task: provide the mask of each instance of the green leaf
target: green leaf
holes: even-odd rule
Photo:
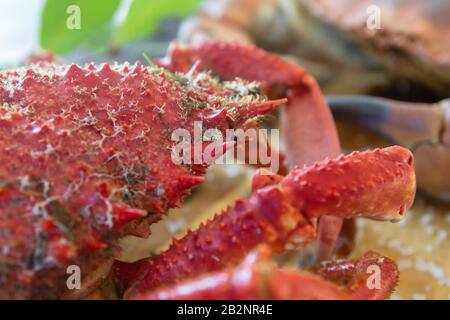
[[[158,28],[163,18],[170,16],[184,17],[195,11],[201,0],[133,0],[128,12],[126,19],[117,31],[116,40],[119,44],[154,33]]]
[[[120,4],[121,0],[47,0],[42,13],[40,39],[41,48],[47,49],[59,54],[67,52],[82,44],[87,42],[89,39],[93,39],[106,29],[111,22],[114,15]],[[79,29],[74,27],[76,20],[76,12],[77,8],[72,6],[78,6],[80,15],[79,23]]]

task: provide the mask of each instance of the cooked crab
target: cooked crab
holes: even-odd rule
[[[304,70],[254,47],[212,42],[196,47],[174,46],[168,58],[157,63],[164,67],[135,65],[70,66],[46,64],[2,72],[0,91],[0,131],[2,135],[0,154],[3,164],[0,170],[0,298],[35,298],[82,297],[93,291],[110,271],[112,262],[119,254],[117,239],[126,235],[149,236],[148,226],[162,218],[169,208],[180,206],[190,189],[203,181],[203,174],[212,160],[233,145],[227,142],[210,154],[205,154],[211,142],[201,141],[202,162],[176,164],[171,157],[174,144],[170,134],[179,127],[193,133],[195,121],[202,121],[205,127],[221,130],[256,124],[252,120],[286,103],[286,99],[269,100],[261,93],[257,83],[234,79],[237,75],[260,82],[262,91],[273,96],[278,86],[287,86],[290,101],[286,111],[286,124],[296,121],[304,126],[286,133],[286,141],[292,149],[287,155],[288,165],[307,164],[313,166],[293,169],[288,176],[258,174],[254,181],[254,194],[178,242],[157,258],[130,265],[118,264],[116,275],[122,287],[129,286],[126,296],[197,274],[237,263],[259,244],[267,243],[277,252],[312,241],[316,235],[317,217],[330,215],[338,218],[362,216],[375,219],[398,221],[415,198],[415,180],[411,153],[400,147],[352,154],[312,165],[316,160],[335,157],[329,153],[339,153],[337,137],[330,113],[315,82]],[[74,294],[66,289],[66,267],[74,264],[79,265],[84,275],[82,289]],[[335,237],[340,230],[327,231],[325,219],[323,234]],[[204,73],[209,68],[224,80],[218,80]],[[333,244],[324,242],[325,249],[333,248]],[[318,126],[322,131],[306,130]],[[242,241],[247,232],[250,241]],[[249,223],[234,224],[243,219]]]

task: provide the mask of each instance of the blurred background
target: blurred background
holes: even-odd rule
[[[0,56],[0,66],[14,65],[17,64],[38,47],[40,14],[44,0],[38,0],[20,1],[12,0],[0,0],[0,41],[1,45]]]
[[[66,61],[77,62],[115,60],[119,61],[135,60],[145,51],[154,56],[164,54],[169,40],[175,38],[178,27],[182,18],[193,13],[199,4],[201,0],[173,1],[147,0],[98,0],[94,1],[72,0],[0,0],[0,42],[2,46],[0,54],[0,66],[4,68],[17,65],[25,61],[31,54],[48,51],[63,57]],[[79,28],[71,28],[78,17],[80,23]],[[79,6],[79,15],[72,6]]]
[[[163,56],[171,39],[177,39],[190,43],[212,38],[252,43],[282,56],[303,66],[318,79],[326,94],[371,94],[411,101],[433,102],[447,97],[450,85],[450,34],[449,19],[450,5],[448,0],[373,0],[341,0],[337,1],[289,0],[37,0],[0,0],[0,41],[2,48],[0,55],[0,67],[4,68],[21,64],[33,54],[48,51],[60,57],[63,61],[80,63],[114,61],[134,61],[141,58],[144,52],[150,56]]]

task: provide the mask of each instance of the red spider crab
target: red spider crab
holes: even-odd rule
[[[337,138],[330,114],[313,79],[301,69],[253,47],[244,47],[233,44],[208,43],[196,48],[174,47],[169,59],[158,62],[169,69],[139,65],[65,66],[45,64],[0,73],[0,134],[0,156],[2,163],[0,170],[0,298],[37,298],[84,297],[110,272],[113,260],[119,253],[117,239],[126,235],[149,236],[148,226],[161,218],[168,209],[177,206],[192,187],[202,182],[208,163],[178,165],[171,161],[171,132],[178,127],[193,131],[193,122],[200,120],[207,127],[222,130],[250,125],[256,116],[263,115],[286,103],[286,99],[267,100],[254,85],[242,80],[219,81],[199,71],[210,68],[223,79],[231,79],[240,74],[246,79],[263,81],[262,90],[274,97],[278,85],[290,87],[290,107],[286,110],[285,125],[302,126],[286,133],[286,143],[294,149],[287,154],[288,165],[307,164],[339,153]],[[415,179],[411,153],[399,146],[385,149],[352,154],[294,170],[286,178],[276,175],[255,175],[254,193],[193,233],[174,243],[165,254],[133,264],[116,263],[115,275],[127,298],[200,273],[235,265],[259,244],[266,243],[274,253],[299,246],[314,240],[317,216],[360,217],[398,221],[412,203],[415,192]],[[72,264],[79,265],[83,273],[83,288],[74,295],[66,289],[66,267]],[[321,132],[309,131],[312,126],[327,128]],[[390,281],[382,290],[390,292],[392,285]],[[388,278],[396,278],[393,270]]]

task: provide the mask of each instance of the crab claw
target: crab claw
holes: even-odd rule
[[[348,289],[351,294],[351,298],[357,300],[378,300],[388,298],[394,290],[399,278],[399,271],[394,261],[389,258],[381,256],[377,252],[369,251],[360,259],[335,262],[325,262],[312,270],[323,278],[336,283],[344,284]]]
[[[383,136],[393,143],[400,144],[412,150],[416,160],[416,170],[418,187],[424,191],[430,196],[446,200],[450,199],[450,180],[446,177],[450,176],[450,99],[444,100],[436,104],[414,103],[403,102],[375,97],[365,96],[330,96],[328,100],[333,112],[337,119],[360,125],[374,132]]]
[[[229,208],[194,232],[189,232],[184,238],[174,241],[171,247],[160,255],[139,261],[136,268],[124,263],[116,265],[116,278],[120,286],[126,290],[125,297],[131,297],[152,288],[179,281],[184,278],[220,269],[237,263],[259,244],[267,244],[274,253],[301,247],[315,239],[316,234],[315,218],[328,215],[348,218],[361,217],[389,221],[397,221],[404,217],[406,211],[413,203],[415,192],[415,179],[412,154],[406,149],[395,146],[379,150],[358,152],[317,163],[309,167],[295,169],[280,181],[257,189],[248,199],[237,201],[234,207]],[[128,277],[132,268],[135,276]]]
[[[315,274],[303,271],[279,269],[271,258],[270,249],[266,246],[260,246],[249,254],[239,266],[185,281],[178,284],[161,288],[138,295],[133,299],[146,300],[190,299],[201,300],[221,300],[270,299],[289,300],[370,299],[386,299],[394,289],[398,278],[398,269],[393,261],[374,252],[370,252],[358,260],[327,264],[320,267]],[[379,281],[371,283],[371,270],[375,271]]]

